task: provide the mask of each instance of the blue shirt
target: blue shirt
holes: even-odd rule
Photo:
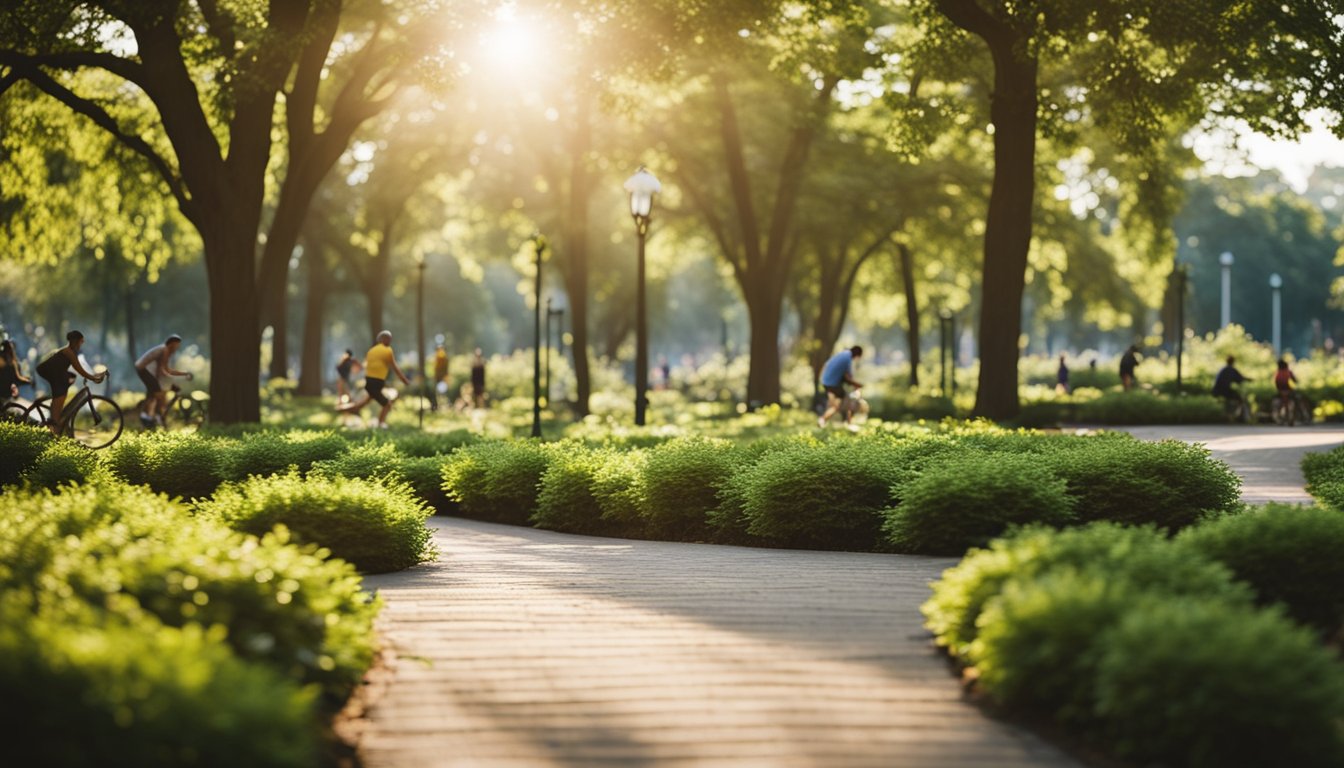
[[[844,382],[846,374],[852,377],[852,368],[853,356],[851,350],[843,350],[830,358],[823,369],[821,380],[822,386],[839,386]]]

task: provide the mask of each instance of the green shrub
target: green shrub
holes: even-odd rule
[[[34,464],[42,453],[53,440],[50,430],[40,427],[0,420],[0,486],[15,484],[19,481],[21,475]]]
[[[285,473],[291,465],[304,474],[317,462],[335,458],[348,449],[349,442],[337,432],[291,431],[287,432],[260,432],[244,434],[232,448],[225,469],[226,479],[239,480],[254,476],[263,477]]]
[[[444,489],[449,499],[457,503],[459,512],[464,516],[508,524],[525,525],[536,511],[541,478],[547,468],[556,449],[548,445],[529,440],[485,441],[461,448],[448,457],[443,469]]]
[[[1344,446],[1324,453],[1309,453],[1303,456],[1301,465],[1306,482],[1306,490],[1322,505],[1338,511],[1344,511]]]
[[[314,463],[311,470],[314,475],[360,479],[385,479],[400,480],[404,478],[401,469],[403,458],[393,443],[367,442],[352,446],[333,458]]]
[[[435,557],[431,533],[424,523],[432,512],[417,499],[409,486],[345,478],[301,477],[296,473],[270,477],[254,477],[241,483],[222,486],[212,499],[197,505],[202,513],[217,517],[235,529],[260,536],[283,524],[298,541],[323,546],[335,556],[348,561],[367,574],[401,570]]]
[[[773,451],[764,455],[757,463],[742,471],[740,491],[748,534],[788,546],[833,549],[872,550],[878,543],[882,508],[889,504],[890,488],[900,469],[897,452],[880,442],[840,440],[814,447],[805,445]]]
[[[611,531],[613,525],[603,517],[600,503],[594,491],[597,475],[605,464],[611,460],[617,451],[610,449],[590,449],[577,446],[558,454],[551,460],[541,479],[536,511],[531,518],[532,525],[542,528],[573,533],[602,535]]]
[[[400,473],[414,490],[417,497],[431,508],[438,514],[449,514],[456,511],[456,504],[449,499],[442,486],[442,474],[445,457],[438,455],[404,458],[400,461]]]
[[[1224,462],[1212,459],[1207,448],[1178,441],[1147,442],[1127,437],[1123,439],[1097,440],[1092,438],[1077,441],[1071,450],[1051,453],[1046,459],[1051,470],[1066,481],[1079,520],[1083,522],[1106,520],[1130,524],[1154,524],[1172,532],[1196,523],[1209,512],[1230,512],[1238,508],[1241,480]]]
[[[1243,514],[1204,523],[1182,533],[1178,541],[1227,566],[1241,580],[1250,585],[1263,604],[1279,604],[1295,619],[1314,628],[1325,637],[1334,637],[1344,631],[1344,529],[1344,513],[1318,508],[1305,508],[1282,505],[1267,505]]]
[[[1233,581],[1233,575],[1226,567],[1178,547],[1152,527],[1135,528],[1105,522],[1057,531],[1039,526],[1025,528],[1008,537],[994,540],[987,549],[974,549],[933,584],[932,595],[921,608],[938,643],[965,660],[984,606],[1001,592],[1008,579],[1027,581],[1057,569],[1092,569],[1132,583],[1143,590],[1179,591],[1197,595],[1216,595],[1228,600],[1250,602],[1250,592]]]
[[[749,520],[746,515],[747,495],[750,488],[748,470],[755,466],[764,457],[777,451],[819,448],[823,443],[811,434],[794,435],[759,439],[740,445],[738,449],[738,463],[733,472],[724,479],[716,496],[716,506],[706,513],[706,520],[715,540],[724,543],[743,544],[752,543],[753,537],[748,532]]]
[[[1038,522],[1050,525],[1065,525],[1073,520],[1072,500],[1065,493],[1065,483],[1055,477],[1039,458],[1026,455],[968,453],[932,466],[894,491],[901,504],[887,512],[884,532],[889,543],[899,552],[942,555],[960,555],[970,547],[984,544],[1013,525]]]
[[[150,432],[124,437],[107,450],[107,461],[114,474],[131,483],[147,485],[156,491],[172,496],[189,499],[209,497],[223,481],[229,458],[230,444],[220,439],[190,433],[170,432]]]
[[[645,518],[642,514],[645,495],[643,484],[644,470],[648,455],[647,451],[637,448],[628,450],[612,451],[605,462],[598,468],[593,477],[591,492],[602,512],[602,517],[608,526],[606,535],[632,537],[641,537],[647,535]]]
[[[225,627],[166,627],[147,617],[133,622],[109,621],[86,611],[65,611],[58,617],[30,612],[0,598],[0,689],[5,690],[6,730],[18,737],[7,740],[6,761],[15,765],[82,766],[111,763],[149,768],[159,766],[311,766],[315,760],[315,722],[311,692],[279,678],[272,670],[237,660],[224,642]]]
[[[659,536],[694,541],[708,539],[710,531],[707,515],[719,506],[718,494],[729,478],[743,463],[741,454],[730,441],[703,437],[676,438],[649,450],[643,473],[644,513],[650,531]]]
[[[406,433],[393,433],[389,436],[379,435],[373,437],[372,441],[390,441],[403,456],[420,458],[446,455],[464,446],[480,442],[480,436],[467,429],[457,429],[444,433],[432,433],[417,431]]]
[[[1132,610],[1100,641],[1095,681],[1096,713],[1105,723],[1105,739],[1115,753],[1140,763],[1212,768],[1264,766],[1329,767],[1344,765],[1344,745],[1340,725],[1344,720],[1344,665],[1306,629],[1294,625],[1277,612],[1196,599],[1164,601],[1142,611]]]
[[[48,444],[30,467],[24,473],[23,478],[38,487],[52,489],[64,486],[81,484],[105,471],[94,452],[73,440],[65,439],[57,439]]]
[[[0,590],[32,611],[69,605],[73,601],[111,611],[110,594],[133,599],[127,618],[146,610],[166,625],[228,626],[227,641],[240,658],[266,663],[292,679],[323,684],[331,702],[342,703],[372,659],[372,621],[378,609],[360,591],[360,580],[349,564],[320,557],[287,544],[285,535],[268,535],[257,541],[209,520],[191,517],[183,507],[140,488],[110,482],[70,489],[57,497],[47,493],[18,494],[0,525]]]

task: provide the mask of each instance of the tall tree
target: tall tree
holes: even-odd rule
[[[1022,304],[1035,201],[1036,144],[1042,116],[1084,115],[1115,134],[1119,143],[1140,153],[1169,136],[1171,123],[1192,126],[1212,112],[1242,119],[1258,130],[1290,134],[1302,129],[1304,112],[1319,107],[1344,112],[1344,27],[1337,22],[1340,10],[1335,3],[1261,3],[1250,0],[1112,0],[1086,4],[1065,0],[920,0],[929,37],[956,40],[959,31],[978,38],[989,53],[994,78],[990,104],[995,170],[984,234],[983,296],[980,323],[981,366],[975,413],[992,418],[1009,418],[1018,412],[1017,358],[1022,325]],[[1043,91],[1039,78],[1043,65],[1065,67],[1073,73],[1072,87]]]

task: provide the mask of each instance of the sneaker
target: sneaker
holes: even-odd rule
[[[860,431],[860,426],[851,423],[846,425],[846,429],[852,432],[856,433]]]
[[[154,423],[152,419],[145,413],[141,412],[139,415],[139,420],[142,427],[147,429],[152,427]]]
[[[818,428],[824,429],[826,425],[826,421],[823,417],[819,416],[818,419]]]
[[[386,423],[381,423],[377,426],[381,429],[385,430],[389,428],[388,424]]]

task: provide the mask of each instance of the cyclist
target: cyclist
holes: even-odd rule
[[[1289,414],[1293,413],[1295,395],[1294,385],[1297,381],[1286,360],[1281,358],[1277,362],[1277,370],[1273,380],[1280,399],[1283,406]]]
[[[172,334],[161,344],[155,346],[142,355],[135,365],[136,373],[146,387],[145,409],[139,415],[142,426],[149,427],[156,425],[163,427],[162,412],[166,407],[166,385],[173,376],[192,378],[192,373],[176,370],[171,367],[171,358],[180,347],[182,340],[180,336]]]
[[[353,387],[352,375],[364,368],[361,362],[354,357],[352,350],[347,348],[336,366],[338,377],[337,381],[338,399],[343,404],[350,400],[350,391]]]
[[[393,402],[382,392],[388,373],[395,373],[405,385],[409,385],[409,380],[397,365],[391,345],[392,337],[390,331],[384,330],[379,333],[376,344],[367,352],[365,363],[365,394],[358,400],[345,406],[337,406],[340,413],[357,413],[372,400],[377,402],[382,406],[378,419],[379,428],[387,428],[386,420]]]
[[[862,384],[854,379],[852,374],[854,361],[862,357],[863,353],[862,347],[857,345],[848,349],[842,350],[831,357],[823,368],[820,381],[828,396],[828,404],[826,410],[818,418],[818,428],[825,428],[830,418],[838,412],[846,402],[847,395],[844,386],[847,383],[856,388],[861,388]],[[848,427],[852,422],[853,412],[846,409],[845,422]]]
[[[72,367],[81,377],[100,383],[106,378],[107,373],[95,374],[86,371],[79,359],[79,354],[84,342],[84,336],[79,330],[71,330],[66,336],[68,344],[52,352],[39,363],[36,369],[39,376],[47,382],[51,392],[51,415],[49,427],[54,435],[59,435],[62,424],[62,412],[72,378],[70,371]]]
[[[1212,390],[1212,394],[1223,399],[1228,409],[1240,408],[1243,401],[1241,394],[1235,389],[1235,385],[1249,381],[1235,366],[1235,357],[1230,355],[1226,359],[1226,365],[1217,373]]]
[[[17,389],[21,385],[31,385],[32,381],[21,374],[15,346],[12,340],[5,339],[0,342],[0,403],[17,398],[19,394]]]

